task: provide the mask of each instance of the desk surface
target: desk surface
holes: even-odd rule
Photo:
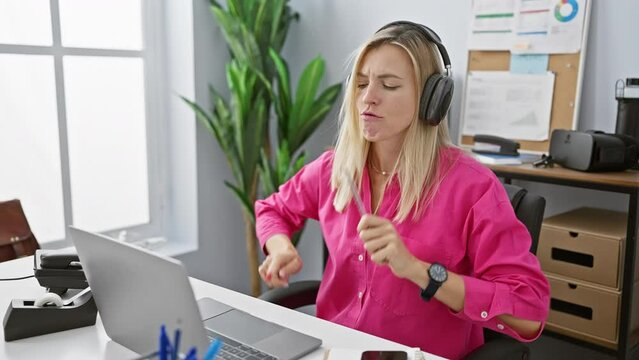
[[[408,347],[288,309],[227,289],[195,279],[191,279],[196,298],[209,297],[234,306],[242,310],[265,319],[324,340],[323,346],[303,359],[323,359],[324,350],[334,348],[370,349],[385,350],[405,350],[412,353]],[[4,332],[0,327],[0,359],[131,359],[137,355],[109,339],[105,332],[98,314],[97,325],[8,342],[4,342]],[[0,318],[4,318],[8,305],[13,298],[34,299],[43,294],[44,290],[34,278],[14,281],[0,281]],[[0,278],[22,277],[33,274],[32,257],[0,263]],[[425,359],[441,359],[436,356],[423,353]]]
[[[639,171],[633,170],[629,170],[621,172],[603,172],[599,173],[593,172],[584,172],[563,168],[557,165],[551,168],[535,167],[529,164],[515,166],[509,165],[486,165],[491,169],[501,175],[506,174],[510,174],[539,177],[554,179],[575,181],[589,183],[612,185],[633,188],[639,188]]]

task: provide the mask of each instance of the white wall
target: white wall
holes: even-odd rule
[[[223,180],[232,180],[225,158],[212,137],[202,125],[198,124],[197,128],[198,204],[199,251],[179,257],[186,265],[191,275],[229,288],[248,293],[250,291],[245,256],[242,214],[237,202],[223,184]],[[195,100],[208,108],[208,87],[210,83],[224,93],[225,87],[224,67],[228,57],[228,52],[224,41],[210,13],[208,0],[193,0],[195,78]]]
[[[470,5],[468,1],[418,0],[291,0],[290,5],[302,15],[300,21],[291,27],[284,54],[290,66],[294,82],[305,64],[319,53],[328,61],[324,85],[344,80],[346,71],[345,62],[354,49],[381,26],[391,21],[402,19],[424,23],[435,30],[441,37],[451,57],[456,89],[451,112],[453,136],[459,131],[460,101],[467,60],[466,43]],[[212,138],[200,126],[198,137],[200,252],[181,258],[195,276],[244,292],[249,289],[245,255],[243,225],[238,204],[223,185],[222,180],[231,178],[223,157]],[[613,88],[616,78],[639,77],[639,49],[631,25],[639,13],[639,0],[616,0],[613,6],[601,0],[594,0],[581,106],[580,129],[614,130],[616,107]],[[208,8],[208,0],[194,0],[196,98],[203,104],[207,98],[207,84],[211,83],[218,88],[224,88],[223,65],[227,57],[226,48]],[[624,196],[588,190],[580,190],[554,186],[522,183],[531,190],[546,197],[548,201],[547,215],[583,205],[596,206],[620,210],[624,209],[626,200]],[[321,271],[321,234],[316,224],[310,224],[299,246],[306,266],[299,278],[319,278]],[[311,157],[315,157],[334,142],[336,120],[333,113],[310,140],[308,146]]]

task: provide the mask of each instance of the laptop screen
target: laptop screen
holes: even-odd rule
[[[116,342],[138,353],[145,354],[157,350],[159,329],[164,324],[169,334],[178,328],[182,330],[182,342],[185,348],[196,345],[199,354],[207,348],[208,341],[192,288],[183,265],[179,261],[97,234],[70,227],[70,232],[101,317],[107,335]]]

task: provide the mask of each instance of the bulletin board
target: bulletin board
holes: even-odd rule
[[[548,71],[552,71],[555,75],[548,139],[543,141],[533,141],[517,139],[512,139],[519,142],[524,152],[548,153],[550,142],[550,136],[554,129],[577,129],[581,87],[583,76],[583,69],[586,51],[586,43],[588,31],[590,14],[590,1],[587,2],[585,15],[581,51],[571,54],[549,54]],[[468,72],[477,71],[509,71],[511,51],[468,51]],[[460,145],[469,147],[473,145],[473,135],[463,135],[463,122],[460,127]]]

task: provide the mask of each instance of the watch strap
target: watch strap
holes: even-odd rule
[[[421,289],[421,295],[422,299],[426,301],[430,301],[431,299],[435,294],[441,285],[442,284],[431,279],[429,279],[429,282],[425,289]]]

